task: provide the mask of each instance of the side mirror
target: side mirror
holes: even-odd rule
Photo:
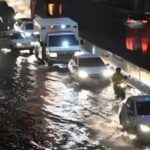
[[[80,41],[81,46],[82,45],[84,44],[84,40],[82,38]]]

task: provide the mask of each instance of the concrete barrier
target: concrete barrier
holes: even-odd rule
[[[85,40],[84,39],[84,44],[82,48],[88,51],[93,54],[99,55],[104,61],[105,63],[109,64],[114,67],[121,67],[123,71],[131,76],[132,80],[131,82],[133,83],[134,81],[134,85],[143,90],[144,92],[149,93],[150,93],[150,71],[149,71],[134,64],[115,54],[111,53],[111,52],[101,48]]]

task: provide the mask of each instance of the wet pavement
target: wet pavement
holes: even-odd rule
[[[131,135],[129,135],[125,132],[121,131],[121,127],[119,126],[117,116],[114,115],[112,110],[114,95],[111,85],[104,87],[82,88],[75,82],[71,80],[66,69],[60,70],[39,63],[34,55],[30,55],[26,52],[15,55],[9,52],[2,51],[0,54],[0,150],[85,150],[109,150],[141,149],[146,147],[137,145],[135,138]]]

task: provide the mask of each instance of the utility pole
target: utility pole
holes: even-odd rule
[[[35,10],[37,2],[37,0],[30,0],[30,4],[31,16],[32,19],[35,18]]]

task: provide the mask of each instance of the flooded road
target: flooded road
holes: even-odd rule
[[[0,54],[0,150],[116,150],[135,149],[139,150],[148,148],[138,144],[135,135],[129,135],[125,132],[121,131],[121,127],[119,126],[117,114],[113,114],[112,110],[114,95],[111,85],[104,87],[99,87],[92,89],[86,89],[82,88],[75,82],[71,80],[67,71],[68,70],[58,70],[55,68],[51,68],[46,65],[40,64],[34,56],[27,53],[20,53],[19,56],[13,54],[9,52],[2,51]]]

